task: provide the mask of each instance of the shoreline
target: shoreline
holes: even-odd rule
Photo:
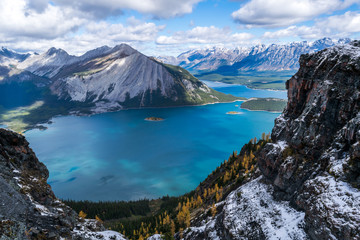
[[[204,81],[214,83],[218,83],[225,84],[230,86],[232,85],[239,86],[243,86],[249,89],[254,90],[262,90],[266,91],[283,92],[287,92],[287,90],[285,89],[281,90],[281,89],[263,88],[259,88],[251,87],[247,85],[234,83],[226,83],[218,81],[203,80],[199,79],[199,80],[203,82]],[[226,86],[225,86],[223,87],[228,87]]]
[[[200,104],[192,105],[172,106],[160,107],[151,107],[131,108],[127,108],[109,111],[90,113],[92,114],[82,114],[78,112],[75,111],[66,115],[55,115],[48,120],[47,122],[43,123],[38,123],[22,131],[21,130],[21,134],[26,134],[26,132],[31,130],[38,129],[39,129],[39,125],[42,127],[47,128],[42,131],[46,131],[48,127],[49,126],[54,122],[53,119],[55,118],[72,116],[85,117],[89,117],[100,114],[112,113],[129,110],[133,110],[154,109],[160,109],[190,107],[197,107],[216,104],[232,103],[239,102],[243,102],[247,100],[248,99],[237,99],[233,101],[223,102],[217,102]],[[5,125],[3,125],[4,127],[3,128],[13,131],[15,131],[9,128]],[[148,121],[153,121],[151,120],[145,120]]]
[[[274,111],[260,110],[253,110],[246,108],[241,108],[240,106],[240,108],[248,111],[261,112],[277,113],[282,113],[282,111]]]

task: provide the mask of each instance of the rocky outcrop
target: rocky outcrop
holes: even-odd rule
[[[271,181],[276,190],[274,194],[279,200],[289,200],[292,206],[305,212],[306,231],[312,239],[360,239],[360,229],[354,226],[360,226],[360,210],[359,189],[360,183],[359,160],[360,122],[360,42],[355,41],[350,44],[340,47],[333,47],[314,54],[303,55],[300,59],[300,70],[287,82],[288,96],[288,104],[283,114],[276,119],[272,134],[273,144],[268,144],[260,154],[259,167],[265,177]]]
[[[336,239],[360,239],[360,100],[360,41],[355,41],[350,44],[342,46],[337,46],[312,54],[302,55],[300,59],[300,70],[287,82],[288,100],[286,110],[276,119],[272,134],[272,141],[255,153],[262,176],[250,180],[227,196],[223,202],[217,203],[218,214],[213,217],[205,214],[193,219],[191,227],[183,233],[185,239],[311,239],[315,240]]]
[[[123,239],[119,233],[109,231],[105,231],[104,227],[98,222],[94,220],[85,220],[78,218],[77,214],[70,208],[57,199],[52,191],[50,186],[46,183],[49,173],[46,167],[43,163],[39,162],[36,156],[23,136],[7,130],[0,129],[0,239],[58,239],[62,238],[71,239],[97,239],[103,236],[101,239],[118,239]]]

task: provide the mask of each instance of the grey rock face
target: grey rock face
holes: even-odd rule
[[[18,68],[49,80],[51,93],[61,100],[76,102],[87,106],[87,112],[95,113],[120,110],[126,108],[156,107],[203,104],[223,101],[224,97],[230,100],[236,99],[212,90],[184,69],[178,67],[165,65],[155,59],[146,56],[124,43],[111,48],[106,46],[92,50],[79,57],[69,55],[64,50],[52,48],[40,55],[34,55],[17,65]]]
[[[69,237],[72,229],[76,221],[76,215],[73,211],[58,200],[57,200],[46,181],[48,177],[48,171],[44,164],[40,163],[33,152],[29,147],[27,142],[24,137],[9,131],[0,129],[0,186],[0,211],[1,227],[4,232],[0,239],[24,239],[27,235],[31,238],[49,237],[55,235],[55,237]]]
[[[308,239],[316,240],[335,239],[355,240],[360,238],[360,126],[360,42],[355,41],[348,45],[336,46],[316,53],[303,55],[300,59],[300,69],[287,83],[289,102],[282,115],[276,119],[272,134],[272,143],[267,143],[261,151],[255,153],[262,176],[249,181],[228,195],[224,201],[217,204],[217,215],[212,217],[205,213],[192,220],[190,228],[183,232],[184,239]],[[179,233],[176,238],[181,239]]]
[[[58,239],[62,238],[71,239],[76,237],[76,239],[97,239],[90,236],[103,236],[103,239],[109,239],[110,236],[117,236],[112,239],[123,239],[119,233],[109,231],[105,231],[102,225],[94,220],[81,220],[74,211],[56,198],[50,187],[46,182],[49,175],[48,171],[45,165],[39,162],[28,143],[23,136],[7,130],[0,129],[0,239]]]
[[[270,180],[276,188],[274,196],[282,200],[289,200],[294,208],[300,209],[306,213],[305,219],[307,232],[312,239],[356,239],[360,237],[360,229],[356,227],[360,225],[359,178],[359,145],[360,75],[360,45],[357,40],[350,44],[342,46],[337,46],[312,54],[303,55],[300,59],[300,70],[287,82],[288,96],[288,105],[283,114],[276,119],[272,134],[273,144],[268,144],[260,154],[259,166],[264,176]],[[284,149],[276,148],[279,144],[287,144]]]

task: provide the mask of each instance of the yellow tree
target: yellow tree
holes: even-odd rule
[[[213,217],[215,216],[217,212],[215,204],[213,203],[212,207],[211,208],[211,213]]]
[[[175,224],[173,220],[171,220],[170,231],[171,229],[171,234],[174,235],[175,233],[175,229],[176,231],[175,226]]]
[[[266,142],[268,142],[270,138],[270,134],[267,134],[266,137]]]
[[[103,222],[96,214],[95,219],[101,223],[103,223]]]
[[[203,195],[204,200],[207,196],[207,189],[205,189]]]
[[[81,210],[79,213],[79,217],[85,219],[87,215],[86,213]]]
[[[200,196],[201,195],[198,195],[196,203],[197,206],[201,206],[202,204],[202,200]]]

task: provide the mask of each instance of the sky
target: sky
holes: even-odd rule
[[[70,54],[80,55],[91,49],[106,45],[112,47],[121,43],[126,43],[147,55],[156,56],[175,56],[187,50],[214,47],[222,47],[231,48],[252,46],[258,44],[283,44],[296,41],[312,41],[325,37],[336,39],[348,37],[352,39],[360,39],[360,0],[50,0],[0,0],[0,45],[23,53],[28,51],[42,53],[51,47],[62,48]]]

